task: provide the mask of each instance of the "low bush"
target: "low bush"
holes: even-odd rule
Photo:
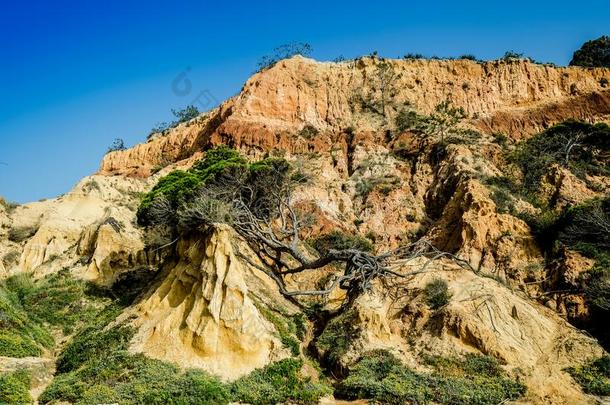
[[[571,367],[566,370],[582,387],[585,392],[590,394],[604,396],[610,396],[610,356],[605,355],[584,365],[575,367]]]
[[[303,138],[307,140],[311,140],[315,138],[319,133],[318,129],[312,125],[308,124],[309,125],[305,125],[299,132],[298,135]]]
[[[571,66],[594,67],[610,67],[610,37],[606,36],[601,37],[584,43],[581,48],[574,53],[570,64]]]
[[[316,383],[307,378],[300,375],[300,371],[303,365],[303,361],[299,359],[285,359],[256,370],[249,375],[239,379],[229,386],[232,400],[253,405],[258,405],[282,403],[311,404],[317,404],[320,398],[332,393],[332,388],[320,382]]]
[[[0,286],[0,356],[15,357],[19,358],[33,356],[39,356],[45,347],[48,348],[53,344],[53,339],[49,332],[29,317],[27,312],[22,306],[20,302],[19,294],[12,290],[7,286],[15,278],[11,278],[4,281]]]
[[[448,284],[444,279],[437,278],[427,283],[424,289],[425,294],[427,303],[431,309],[438,309],[448,304],[450,300],[452,295],[449,293]]]
[[[396,128],[399,132],[403,132],[409,130],[421,130],[425,122],[425,117],[421,116],[415,111],[409,108],[403,108],[397,113],[395,120],[395,124]]]
[[[0,403],[5,404],[20,404],[31,403],[32,399],[29,393],[31,378],[30,374],[24,370],[23,370],[13,372],[0,374]]]
[[[48,276],[34,283],[28,275],[17,275],[6,280],[6,286],[18,296],[20,304],[30,319],[39,324],[62,329],[64,334],[71,334],[76,327],[90,322],[102,308],[110,303],[109,299],[102,296],[93,284],[82,280],[74,279],[66,268],[54,274]]]
[[[335,366],[339,365],[342,357],[349,351],[352,341],[357,337],[360,332],[358,325],[356,312],[352,310],[348,310],[330,320],[317,340],[316,345],[319,351],[323,352],[325,359],[329,361],[331,365]]]
[[[479,62],[479,60],[475,55],[471,54],[466,54],[459,56],[458,59],[467,60],[476,61],[474,62]]]
[[[359,235],[349,235],[337,230],[336,230],[329,233],[321,235],[311,241],[311,244],[320,254],[325,255],[331,250],[354,249],[369,252],[373,250],[373,243],[368,239]]]
[[[364,177],[359,179],[355,186],[355,191],[356,195],[366,199],[374,190],[378,190],[382,194],[386,196],[390,194],[394,190],[400,187],[401,182],[399,178],[393,175],[384,175],[386,176]]]
[[[113,152],[126,150],[126,147],[124,143],[124,140],[120,138],[116,138],[113,142],[108,148],[106,153],[110,153]]]
[[[295,358],[283,360],[260,369],[230,384],[223,384],[216,378],[200,370],[181,370],[171,364],[148,358],[140,354],[134,355],[127,351],[134,329],[124,326],[106,327],[115,318],[118,312],[106,311],[98,320],[78,333],[62,352],[57,363],[58,375],[38,399],[42,403],[65,401],[80,404],[115,402],[125,404],[225,404],[237,401],[255,404],[268,404],[289,401],[293,403],[316,403],[320,397],[332,392],[326,385],[312,382],[299,374],[303,361]],[[290,327],[283,323],[284,332],[289,334]]]
[[[290,318],[282,314],[276,313],[265,306],[256,304],[259,311],[267,320],[273,324],[279,336],[280,340],[285,347],[289,348],[293,356],[299,356],[300,352],[300,342],[293,336],[298,335],[299,330],[294,320],[299,318]]]
[[[520,168],[523,174],[522,185],[526,192],[537,192],[542,178],[547,173],[550,166],[556,164],[566,167],[579,177],[584,178],[588,175],[610,174],[608,166],[602,161],[603,157],[610,149],[610,127],[605,124],[590,124],[573,120],[569,120],[550,128],[519,144],[509,157],[509,160]]]
[[[460,359],[435,358],[431,365],[435,370],[430,374],[418,373],[406,367],[388,351],[376,350],[365,354],[351,370],[348,377],[340,383],[336,391],[336,396],[348,399],[367,399],[386,404],[403,404],[407,403],[422,404],[432,402],[442,404],[461,405],[477,405],[498,404],[520,398],[525,392],[525,386],[506,377],[493,359],[480,356],[472,356]]]

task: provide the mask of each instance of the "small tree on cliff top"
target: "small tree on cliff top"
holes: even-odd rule
[[[610,67],[610,36],[603,36],[597,39],[585,42],[580,49],[575,52],[569,66],[596,67]]]

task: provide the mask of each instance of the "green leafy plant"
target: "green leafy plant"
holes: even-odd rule
[[[438,309],[448,304],[451,298],[451,294],[449,293],[448,284],[444,279],[437,278],[427,283],[424,289],[427,304],[433,309]]]
[[[571,367],[566,370],[582,387],[585,392],[590,394],[604,396],[610,396],[610,356],[605,355],[600,358],[589,362],[581,366]]]
[[[44,348],[52,347],[53,339],[50,333],[38,323],[33,320],[21,304],[20,299],[19,292],[14,290],[14,285],[11,285],[24,276],[14,276],[0,284],[0,356],[15,357],[22,358],[20,357],[40,356]]]
[[[126,150],[126,147],[124,143],[124,140],[120,138],[116,138],[113,142],[108,148],[106,153],[110,153],[113,152]]]
[[[0,374],[0,403],[7,404],[20,404],[31,403],[32,399],[29,392],[31,381],[31,377],[29,373],[23,370],[13,372]]]
[[[373,250],[373,245],[370,240],[359,235],[349,235],[336,230],[329,233],[321,235],[311,241],[311,245],[319,252],[322,254],[326,254],[329,250],[354,249],[370,252]]]
[[[552,127],[526,141],[519,144],[513,153],[509,156],[509,160],[520,168],[523,174],[522,185],[527,192],[534,192],[539,189],[540,182],[550,166],[554,164],[566,167],[576,175],[583,178],[588,174],[605,174],[610,173],[607,165],[601,160],[604,153],[610,150],[610,127],[605,124],[590,124],[573,120],[569,120]]]
[[[584,43],[580,49],[575,52],[569,66],[596,67],[610,67],[610,37],[606,36],[601,37]]]
[[[348,377],[339,384],[335,395],[347,399],[366,399],[385,404],[403,404],[407,403],[422,404],[433,402],[441,404],[462,405],[478,405],[497,404],[520,398],[525,392],[525,386],[506,377],[493,359],[480,356],[472,356],[461,359],[435,357],[428,363],[434,368],[434,372],[430,374],[417,373],[403,365],[392,353],[382,350],[375,350],[365,354],[350,371]]]
[[[356,338],[360,331],[358,327],[356,311],[349,310],[330,320],[316,342],[316,347],[323,353],[325,358],[334,366],[339,365],[343,356],[347,353],[351,345],[352,340]]]
[[[425,122],[425,117],[420,116],[417,112],[407,107],[405,107],[398,112],[395,119],[395,126],[399,132],[403,132],[409,130],[420,130]]]
[[[233,400],[254,405],[259,405],[281,403],[316,404],[321,397],[332,393],[332,388],[320,382],[316,383],[310,379],[300,375],[300,370],[303,365],[303,361],[299,359],[285,359],[256,370],[249,375],[241,378],[230,385],[230,390]]]

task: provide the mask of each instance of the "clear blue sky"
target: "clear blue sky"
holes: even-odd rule
[[[281,44],[293,41],[309,42],[313,47],[315,59],[330,60],[339,55],[354,57],[377,50],[382,56],[397,57],[409,52],[446,56],[470,53],[485,59],[497,58],[507,50],[521,51],[537,60],[567,64],[573,52],[586,40],[610,33],[610,4],[606,1],[516,1],[508,2],[480,1],[321,1],[295,2],[259,1],[255,2],[187,1],[4,1],[0,13],[0,193],[12,201],[23,202],[56,196],[69,190],[80,178],[97,170],[101,157],[114,138],[123,138],[128,146],[143,141],[150,128],[158,122],[171,119],[170,109],[184,107],[201,91],[208,90],[219,101],[237,93],[254,69],[259,58]],[[185,96],[172,92],[172,81],[185,71],[192,85],[191,93]]]

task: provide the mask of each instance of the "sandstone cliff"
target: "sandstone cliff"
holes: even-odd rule
[[[143,352],[152,357],[177,363],[187,367],[202,368],[225,379],[235,379],[267,364],[288,356],[289,352],[283,347],[273,324],[262,315],[257,306],[272,306],[274,311],[296,312],[296,308],[278,294],[267,276],[250,268],[236,257],[232,245],[234,237],[230,229],[220,228],[207,235],[194,239],[181,241],[176,248],[179,261],[171,266],[161,284],[145,299],[125,315],[136,318],[133,322],[139,329],[130,348],[136,352]]]
[[[189,158],[209,145],[228,144],[252,154],[258,154],[275,149],[296,153],[315,151],[328,151],[335,146],[341,146],[341,131],[353,126],[359,132],[373,131],[379,128],[377,120],[362,112],[355,98],[362,90],[375,86],[375,67],[379,61],[373,58],[365,58],[350,62],[322,63],[298,56],[281,62],[249,79],[239,94],[204,116],[171,130],[168,136],[161,137],[126,151],[109,153],[104,159],[99,172],[105,174],[117,173],[140,176],[149,175],[151,168]],[[397,105],[408,103],[422,113],[430,113],[439,102],[450,99],[468,113],[473,126],[488,134],[499,132],[518,139],[569,118],[597,121],[610,120],[610,91],[600,84],[600,79],[610,77],[609,69],[561,68],[535,64],[525,61],[497,61],[480,63],[469,61],[391,60],[398,75],[395,99]],[[306,125],[312,125],[323,133],[310,141],[294,135]]]
[[[392,350],[407,366],[426,371],[420,360],[423,353],[450,356],[479,352],[499,359],[507,373],[528,387],[524,403],[555,404],[592,402],[563,369],[605,353],[597,341],[569,325],[564,318],[587,317],[587,308],[581,296],[562,297],[544,290],[553,281],[578,286],[579,276],[594,263],[569,250],[563,262],[547,267],[545,253],[526,221],[501,209],[485,179],[503,174],[504,149],[491,135],[505,132],[510,143],[520,142],[547,127],[569,118],[596,121],[610,121],[610,91],[599,84],[610,75],[609,69],[560,68],[521,61],[492,62],[416,60],[388,61],[397,73],[396,92],[384,118],[365,110],[357,96],[363,92],[375,92],[378,58],[366,58],[340,63],[322,63],[296,56],[252,76],[237,95],[215,109],[130,149],[105,155],[98,174],[84,179],[69,193],[56,199],[12,207],[0,206],[0,277],[28,273],[38,280],[67,267],[73,276],[110,288],[124,275],[144,270],[154,278],[112,324],[133,326],[135,333],[129,340],[129,351],[187,367],[201,368],[229,382],[279,360],[305,353],[317,355],[331,378],[353,365],[364,352],[374,349]],[[380,282],[343,308],[343,291],[309,306],[310,302],[284,298],[271,278],[236,253],[255,257],[246,244],[226,225],[193,232],[175,240],[153,240],[135,220],[140,196],[172,169],[189,167],[211,147],[222,144],[234,147],[252,161],[267,156],[284,156],[305,178],[294,194],[295,203],[312,217],[304,239],[338,230],[367,237],[379,252],[425,237],[439,248],[462,258],[473,268],[469,271],[442,260],[435,260],[429,272],[398,281]],[[426,115],[447,98],[468,113],[462,128],[479,131],[476,141],[448,145],[440,152],[431,141],[411,131],[392,128],[393,119],[404,105]],[[540,192],[557,209],[608,194],[608,176],[579,177],[556,165],[545,174]],[[348,310],[353,333],[347,349],[334,365],[324,364],[327,349],[316,342],[337,310]],[[425,303],[424,285],[437,276],[447,281],[453,299],[440,311],[432,311]],[[286,347],[286,333],[276,320],[306,312],[314,323],[292,347]],[[341,271],[331,267],[306,275],[287,276],[286,285],[291,288],[315,288],[325,276]],[[523,211],[538,213],[528,201],[518,200]],[[315,380],[320,372],[304,367],[302,372]],[[14,362],[0,359],[0,366],[7,369]]]

